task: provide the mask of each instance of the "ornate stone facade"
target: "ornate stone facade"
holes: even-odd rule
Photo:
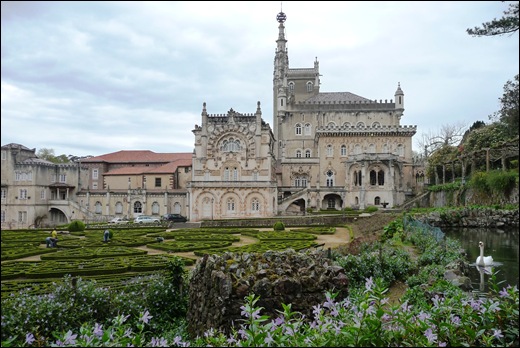
[[[190,219],[194,221],[215,219],[253,217],[269,217],[277,214],[275,165],[274,148],[274,138],[270,127],[263,120],[259,101],[256,112],[252,114],[242,114],[231,109],[225,114],[208,114],[204,103],[202,114],[202,126],[196,125],[193,131],[195,135],[195,150],[192,165],[192,176],[191,181],[188,185],[190,197]]]
[[[399,84],[394,94],[395,100],[372,100],[347,92],[320,93],[320,76],[318,59],[311,68],[290,68],[285,35],[285,14],[281,13],[277,17],[279,24],[279,32],[274,63],[273,92],[274,135],[277,142],[278,204],[280,214],[302,214],[305,210],[338,209],[347,207],[362,208],[372,205],[380,207],[392,207],[404,203],[407,194],[412,194],[415,183],[412,155],[412,138],[416,131],[416,126],[401,126],[400,122],[404,111],[404,94]]]

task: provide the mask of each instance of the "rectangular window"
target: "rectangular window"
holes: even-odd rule
[[[66,174],[60,174],[59,177],[59,182],[61,183],[65,183],[66,181]]]
[[[25,211],[19,211],[18,214],[18,222],[21,223],[26,223],[27,221],[27,212]]]
[[[19,193],[20,191],[19,199],[27,199],[27,190],[25,189],[20,189]]]
[[[19,172],[15,172],[15,181],[21,181],[22,179],[22,174]]]
[[[46,196],[46,192],[45,189],[43,189],[40,194],[40,198],[41,200],[45,200]]]
[[[155,187],[161,187],[161,178],[155,178]]]
[[[6,199],[6,196],[7,190],[3,188],[1,190],[1,199],[4,200]]]
[[[92,178],[93,180],[97,180],[99,176],[99,171],[96,167],[96,169],[93,169],[92,172]]]
[[[1,212],[1,222],[5,222],[6,220],[5,216],[5,212],[3,209]]]
[[[95,182],[93,184],[93,189],[98,189],[98,184],[99,183]]]

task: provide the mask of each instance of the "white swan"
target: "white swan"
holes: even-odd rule
[[[493,264],[493,260],[492,256],[484,256],[484,244],[481,240],[479,243],[480,252],[480,256],[476,258],[476,265],[479,266],[483,267],[492,265]]]

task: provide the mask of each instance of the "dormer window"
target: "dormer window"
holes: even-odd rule
[[[306,85],[307,91],[308,93],[313,92],[313,83],[309,81],[309,83],[308,81]]]
[[[290,93],[294,93],[294,89],[295,85],[294,82],[290,82],[288,86],[289,90]]]

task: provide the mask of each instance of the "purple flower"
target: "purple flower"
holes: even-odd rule
[[[274,342],[274,341],[273,337],[272,337],[270,332],[268,332],[266,337],[264,341],[264,343],[266,343],[268,345],[273,342]]]
[[[146,324],[148,324],[150,319],[154,316],[149,315],[149,311],[147,309],[145,312],[139,320]]]
[[[32,345],[32,344],[35,340],[34,335],[31,333],[30,333],[26,334],[25,344],[26,343],[28,345]]]
[[[370,291],[372,288],[374,284],[373,279],[372,277],[366,279],[365,287],[367,291]]]
[[[430,344],[435,342],[437,339],[437,335],[433,333],[432,329],[430,328],[428,328],[425,332],[424,334]]]
[[[162,338],[158,338],[152,337],[151,342],[151,346],[154,347],[168,347],[168,343],[167,340],[161,337]]]
[[[69,330],[66,334],[64,338],[64,345],[75,345],[76,343],[77,334],[73,334],[71,330]]]
[[[95,328],[94,326],[93,334],[98,337],[101,337],[103,334],[102,326],[104,325],[100,325],[97,323],[95,323]]]
[[[285,321],[283,317],[278,317],[275,319],[275,323],[277,327],[278,326],[282,325]]]
[[[504,337],[500,329],[493,329],[493,336],[498,339],[499,339],[503,337]]]
[[[183,341],[182,343],[182,338],[180,336],[176,336],[173,341],[173,344],[178,346],[182,345]]]
[[[452,314],[451,321],[454,326],[460,326],[461,321],[459,316],[453,315]]]
[[[499,293],[499,296],[502,297],[509,297],[509,293],[507,292],[507,288],[503,288]]]
[[[321,310],[321,306],[320,304],[316,304],[318,305],[313,306],[313,315],[314,313],[315,317],[317,317],[321,314],[322,308]]]
[[[230,345],[238,342],[233,336],[232,336],[231,336],[227,339],[227,343],[230,344]]]

